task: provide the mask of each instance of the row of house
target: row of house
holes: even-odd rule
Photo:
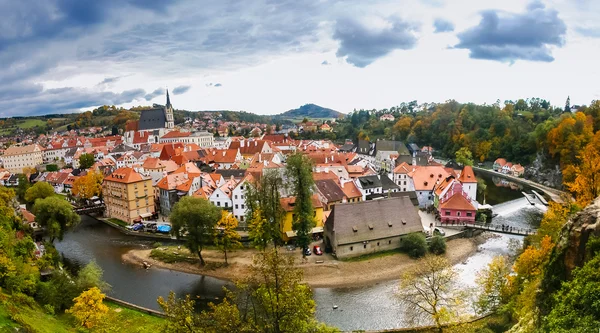
[[[523,175],[525,170],[524,167],[519,164],[514,164],[510,162],[506,161],[507,160],[503,158],[499,158],[494,161],[493,166],[493,170],[499,172],[506,174],[512,175],[516,177],[519,177]]]

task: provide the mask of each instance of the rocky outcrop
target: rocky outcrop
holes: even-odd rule
[[[546,296],[553,294],[560,289],[562,282],[569,280],[571,278],[573,270],[578,267],[582,267],[591,256],[591,252],[588,245],[591,239],[595,237],[600,238],[600,196],[591,204],[571,218],[569,220],[562,229],[558,240],[545,271],[540,290],[538,301],[541,316],[549,313],[552,306],[551,298]]]
[[[563,189],[562,180],[562,173],[558,165],[554,163],[542,152],[538,152],[535,159],[531,165],[525,169],[524,178],[549,187],[561,190]]]

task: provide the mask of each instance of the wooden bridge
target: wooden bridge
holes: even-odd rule
[[[531,235],[536,233],[538,229],[526,228],[519,228],[505,225],[497,224],[489,224],[477,223],[475,224],[468,224],[464,225],[465,228],[483,230],[498,233],[525,236]]]
[[[103,213],[106,207],[104,203],[92,205],[87,206],[75,207],[73,208],[74,212],[75,212],[80,215],[84,215],[94,213]]]

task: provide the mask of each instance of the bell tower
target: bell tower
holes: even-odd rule
[[[169,129],[173,129],[174,128],[174,124],[173,109],[170,100],[168,89],[167,88],[166,97],[166,103],[164,113],[165,111],[165,117],[166,121],[165,124],[165,128]]]

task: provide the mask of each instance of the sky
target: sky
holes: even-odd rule
[[[260,114],[277,114],[310,102],[346,113],[356,109],[383,109],[413,100],[430,103],[454,99],[460,102],[489,103],[535,97],[547,99],[554,105],[563,106],[568,95],[572,104],[587,104],[600,97],[600,24],[596,17],[600,12],[600,0],[501,1],[481,0],[250,0],[239,1],[159,0],[18,0],[0,0],[0,106],[0,117],[23,116],[86,111],[105,104],[126,107],[165,103],[165,89],[169,89],[173,108],[191,110],[243,110]]]

